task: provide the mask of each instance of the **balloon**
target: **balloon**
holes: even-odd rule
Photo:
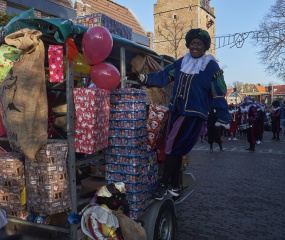
[[[107,90],[111,90],[115,88],[119,85],[120,81],[120,74],[116,67],[111,64],[106,62],[103,62],[96,65],[93,65],[91,68],[90,74],[92,82],[99,88]]]
[[[110,53],[112,49],[113,45],[113,41],[112,36],[109,31],[105,28],[101,26],[96,26],[89,28],[84,34],[82,40],[82,48],[83,54],[85,58],[90,65],[94,65],[99,63],[106,59]]]
[[[84,56],[79,53],[78,53],[75,58],[74,61],[74,72],[77,73],[89,74],[90,73],[91,67],[88,63],[84,57]]]
[[[78,53],[74,59],[73,61],[74,65],[74,72],[77,73],[87,74],[89,75],[91,69],[91,65],[87,62],[82,54]],[[66,70],[66,56],[64,56],[64,73]]]
[[[70,64],[72,60],[73,61],[76,56],[78,53],[77,47],[76,46],[74,42],[71,38],[67,38],[66,42],[68,46],[68,59]]]

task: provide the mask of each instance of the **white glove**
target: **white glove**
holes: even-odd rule
[[[229,124],[224,124],[220,122],[216,122],[215,125],[217,127],[224,127],[224,128],[229,130],[230,128],[230,124],[228,123]]]
[[[145,74],[139,74],[138,79],[142,84],[146,84],[147,80],[147,78]]]

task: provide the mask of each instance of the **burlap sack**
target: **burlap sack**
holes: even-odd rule
[[[172,98],[173,84],[171,83],[166,86],[161,88],[157,87],[149,86],[147,86],[147,92],[148,98],[151,104],[167,106],[168,107],[170,102],[171,96]],[[131,62],[132,68],[132,72],[138,74],[147,74],[150,72],[155,72],[162,71],[163,69],[156,61],[149,56],[145,56],[137,55],[137,56],[133,58]]]
[[[45,54],[43,42],[40,40],[41,32],[35,30],[23,29],[9,35],[5,38],[5,42],[9,45],[14,46],[23,51],[23,54],[16,65],[15,64],[7,75],[0,87],[0,94],[3,106],[3,122],[6,128],[9,141],[12,148],[25,154],[30,159],[34,159],[37,152],[40,148],[47,143],[47,137],[48,111],[45,80],[44,65]]]
[[[119,224],[123,237],[124,240],[147,240],[147,237],[145,229],[139,224],[132,219],[123,214],[121,211],[113,211],[113,213],[117,218],[119,222]]]

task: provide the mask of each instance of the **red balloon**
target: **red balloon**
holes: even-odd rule
[[[96,26],[89,28],[84,34],[82,40],[82,48],[83,54],[86,60],[90,65],[94,65],[99,63],[106,59],[110,53],[112,49],[113,45],[113,41],[111,33],[104,27],[100,26]]]
[[[99,88],[106,90],[111,90],[115,88],[119,85],[120,81],[120,74],[116,67],[111,64],[106,62],[103,62],[96,65],[93,65],[91,68],[90,74],[92,82]]]

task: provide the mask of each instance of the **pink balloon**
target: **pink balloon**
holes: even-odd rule
[[[83,54],[86,60],[90,65],[94,65],[99,63],[106,59],[110,53],[112,49],[113,45],[113,41],[111,33],[104,27],[100,26],[96,26],[89,28],[84,34],[82,40],[82,48]]]
[[[119,85],[120,81],[120,74],[116,67],[111,64],[106,62],[103,62],[96,65],[93,65],[91,68],[90,74],[92,82],[99,88],[107,90],[111,90],[115,88]]]

